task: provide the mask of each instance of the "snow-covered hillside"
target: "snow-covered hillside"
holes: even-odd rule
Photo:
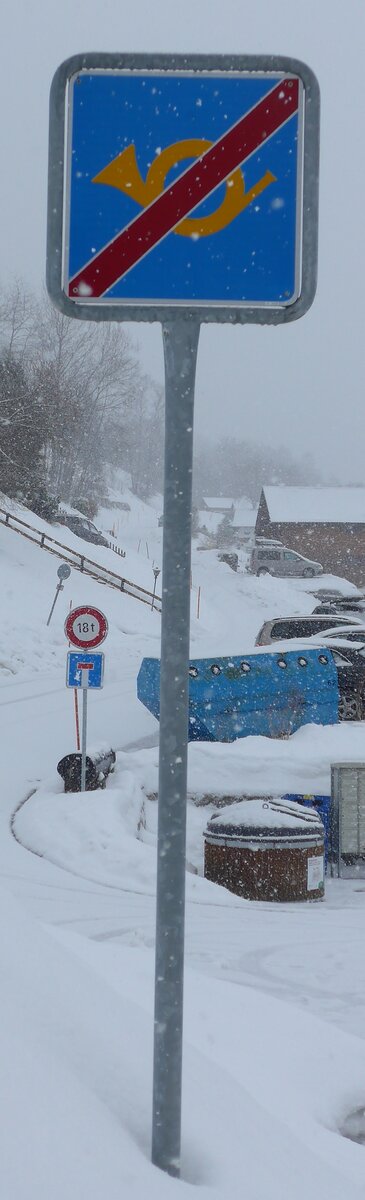
[[[38,672],[63,663],[64,639],[63,626],[69,607],[83,602],[97,604],[106,610],[110,626],[108,646],[113,652],[110,665],[112,676],[121,651],[121,635],[142,638],[137,650],[141,658],[144,653],[158,654],[160,617],[125,595],[119,595],[74,570],[58,600],[50,627],[46,623],[56,587],[59,558],[39,549],[19,533],[0,524],[0,547],[3,586],[1,607],[2,617],[0,636],[0,679],[33,671]],[[242,574],[236,576],[227,565],[218,563],[216,551],[202,552],[194,549],[193,558],[191,604],[194,652],[229,653],[251,648],[263,617],[291,611],[311,612],[314,603],[299,581],[297,586],[281,581],[258,580]],[[162,565],[162,528],[158,527],[156,512],[129,492],[130,511],[121,513],[118,509],[99,510],[97,520],[98,528],[106,533],[122,523],[114,542],[126,553],[122,558],[111,550],[85,541],[63,525],[50,524],[18,505],[11,504],[12,513],[69,548],[152,592],[154,581],[153,567]],[[200,586],[200,617],[197,621],[197,599]],[[119,661],[116,674],[120,677]]]
[[[163,1176],[150,1165],[156,803],[158,724],[136,698],[136,676],[143,655],[159,655],[160,615],[147,606],[73,571],[59,598],[49,628],[46,623],[56,587],[59,559],[0,525],[2,579],[0,660],[1,752],[0,861],[2,885],[0,1014],[2,1127],[1,1191],[6,1200],[89,1200],[156,1197],[191,1194],[191,1186],[203,1189],[207,1200],[237,1200],[246,1192],[251,1200],[307,1200],[308,1194],[326,1200],[359,1200],[363,1193],[363,1148],[340,1136],[347,1113],[365,1103],[365,980],[362,949],[365,893],[359,881],[327,880],[325,903],[288,905],[249,903],[204,880],[202,870],[203,831],[213,806],[194,807],[193,794],[326,789],[331,760],[362,756],[363,725],[302,729],[286,743],[253,737],[231,745],[190,747],[187,864],[185,1043],[181,1182]],[[250,652],[262,620],[281,614],[312,611],[311,582],[257,579],[219,562],[215,551],[201,551],[193,544],[191,651],[193,655]],[[73,695],[65,686],[66,643],[63,627],[69,606],[93,603],[105,611],[109,623],[104,690],[89,698],[89,735],[93,745],[106,741],[119,751],[116,770],[105,791],[65,796],[56,768],[58,758],[75,747]],[[125,509],[109,507],[98,512],[96,525],[111,531],[127,557],[90,544],[23,511],[23,519],[146,588],[153,589],[153,565],[161,566],[160,500],[148,506],[123,491]]]

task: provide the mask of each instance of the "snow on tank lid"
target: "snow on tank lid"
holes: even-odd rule
[[[286,830],[292,833],[302,830],[312,834],[318,831],[323,831],[323,825],[315,809],[304,807],[293,801],[285,801],[280,798],[262,797],[254,797],[245,799],[228,806],[226,810],[213,814],[208,823],[206,833],[234,833],[234,831],[246,830],[250,832],[254,830]]]

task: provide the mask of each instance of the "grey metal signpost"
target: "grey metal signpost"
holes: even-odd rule
[[[160,734],[152,1153],[153,1162],[172,1175],[180,1175],[188,704],[190,599],[192,451],[195,372],[200,322],[278,324],[303,316],[313,301],[316,286],[319,153],[319,88],[311,70],[297,60],[267,56],[103,55],[77,55],[58,68],[51,89],[48,225],[47,289],[58,308],[81,320],[160,321],[163,329],[166,392],[160,715]]]
[[[82,697],[83,701],[82,710],[81,746],[81,791],[82,793],[86,791],[86,760],[87,738],[87,709],[88,687],[88,672],[84,669],[82,672]]]
[[[194,387],[200,322],[182,319],[172,324],[165,322],[163,328],[165,371],[165,461],[162,592],[159,787],[155,988],[155,1023],[152,1152],[153,1161],[171,1174],[180,1175],[180,1159],[184,946],[188,699],[192,496]]]

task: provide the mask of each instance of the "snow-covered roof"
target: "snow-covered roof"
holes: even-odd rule
[[[214,535],[216,532],[222,521],[224,514],[220,513],[203,510],[200,510],[198,514],[198,526],[199,530],[206,529],[208,533]]]
[[[203,497],[203,503],[211,510],[218,509],[223,511],[231,509],[235,502],[232,497]]]
[[[270,517],[273,522],[314,523],[326,522],[333,523],[365,523],[365,488],[357,487],[322,487],[266,486],[263,489]]]
[[[235,507],[233,522],[235,526],[255,527],[257,511],[253,506],[250,507],[247,501],[240,503],[239,501]]]

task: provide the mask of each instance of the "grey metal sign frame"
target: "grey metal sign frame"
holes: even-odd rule
[[[57,69],[52,85],[50,103],[47,263],[47,288],[55,304],[65,314],[82,320],[145,321],[159,322],[198,317],[200,322],[212,322],[275,324],[288,322],[303,316],[312,303],[316,291],[317,273],[318,189],[319,169],[319,88],[315,75],[305,64],[291,57],[267,56],[210,55],[106,54],[88,53],[70,58]],[[301,167],[303,180],[302,213],[301,276],[299,297],[291,304],[229,304],[190,302],[174,305],[172,301],[161,304],[106,300],[84,304],[67,297],[62,285],[65,227],[67,160],[67,111],[70,82],[79,72],[92,70],[121,72],[218,73],[281,74],[298,76],[303,85],[304,107],[304,123]]]

